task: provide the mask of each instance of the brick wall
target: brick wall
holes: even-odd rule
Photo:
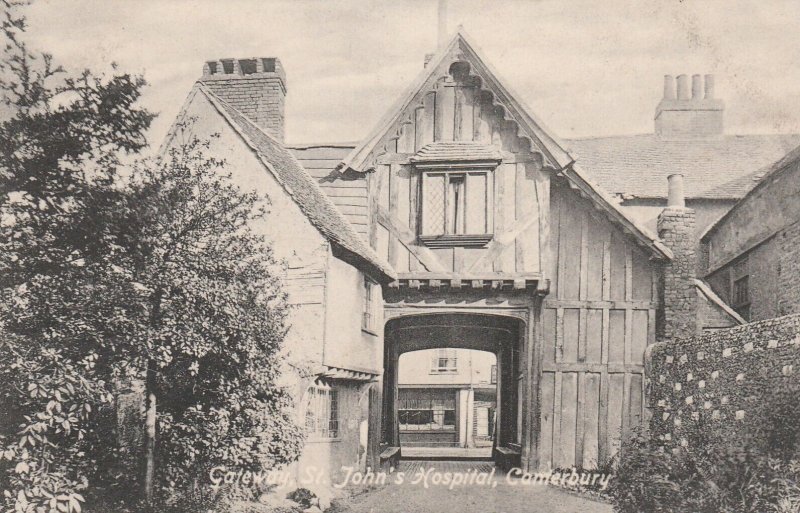
[[[747,425],[758,425],[759,419],[755,413],[765,397],[775,390],[784,389],[800,370],[800,315],[792,315],[748,324],[695,337],[660,342],[650,347],[646,356],[648,401],[652,414],[650,426],[652,435],[663,441],[666,446],[687,445],[698,432],[723,432],[727,429],[737,430]]]
[[[695,231],[695,210],[683,207],[666,207],[658,217],[658,235],[673,252],[674,258],[664,266],[662,287],[663,295],[659,338],[669,339],[694,335],[697,330],[697,294],[694,282],[697,265]]]
[[[250,78],[239,77],[228,80],[219,80],[207,81],[206,85],[216,94],[280,141],[284,141],[284,98],[285,94],[281,81],[275,77]]]
[[[732,327],[738,324],[730,315],[707,297],[702,291],[698,290],[698,310],[697,314],[698,324],[698,334],[708,331]]]
[[[285,109],[286,79],[285,72],[279,59],[275,58],[260,59],[235,59],[227,60],[231,68],[226,68],[221,61],[212,67],[207,63],[204,67],[204,73],[201,80],[211,91],[238,110],[275,138],[283,143],[285,132]],[[244,62],[251,62],[255,67],[249,70],[244,66]]]

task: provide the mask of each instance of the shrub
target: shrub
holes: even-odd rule
[[[755,423],[745,424],[738,430],[722,424],[706,424],[699,420],[685,446],[671,447],[639,430],[623,443],[622,454],[616,474],[609,487],[608,495],[620,513],[681,513],[685,512],[708,513],[737,513],[800,512],[800,461],[796,459],[800,437],[800,409],[796,403],[797,386],[788,383],[782,390],[771,391],[764,397],[753,399]]]
[[[299,504],[304,508],[309,508],[313,504],[313,500],[317,497],[314,493],[307,489],[302,487],[296,489],[288,494],[287,498]]]

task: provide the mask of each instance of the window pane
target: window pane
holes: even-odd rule
[[[448,208],[447,221],[449,224],[448,229],[448,233],[453,234],[461,234],[465,233],[464,213],[465,201],[465,181],[463,175],[449,176],[448,191]]]
[[[439,235],[444,233],[445,224],[445,175],[441,174],[423,174],[423,192],[422,233],[428,235]]]
[[[306,403],[305,420],[305,425],[308,435],[313,438],[334,438],[338,437],[339,425],[339,418],[338,395],[336,391],[322,385],[314,385],[308,389],[308,398]]]
[[[372,283],[366,276],[364,279],[364,297],[362,315],[362,329],[372,330],[374,322],[373,315],[374,307],[372,295]]]
[[[471,234],[483,234],[489,232],[486,223],[487,203],[486,199],[487,175],[484,173],[469,173],[467,177],[466,191],[467,195],[466,204],[466,233]]]

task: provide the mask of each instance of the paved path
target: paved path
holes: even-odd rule
[[[518,479],[508,483],[505,475],[491,472],[494,468],[492,462],[442,461],[403,461],[398,471],[405,472],[403,484],[392,483],[398,474],[389,475],[389,484],[355,496],[340,503],[335,511],[339,513],[554,513],[612,513],[611,506],[553,487],[542,485],[523,486]],[[434,470],[428,476],[432,482],[434,473],[458,472],[466,476],[473,475],[493,476],[492,484],[474,484],[455,486],[452,490],[447,486],[430,484],[426,489],[422,483],[410,484],[420,469],[430,471],[431,466]]]

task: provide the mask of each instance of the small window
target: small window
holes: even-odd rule
[[[457,373],[457,354],[456,350],[450,349],[439,349],[433,357],[431,364],[431,373],[439,374],[444,373]]]
[[[737,306],[747,304],[750,302],[749,295],[749,276],[744,276],[734,281],[733,298],[733,303]]]
[[[305,426],[307,435],[312,439],[335,439],[339,437],[339,415],[338,392],[327,385],[318,383],[308,388],[306,404],[305,405]]]
[[[448,171],[446,172],[423,172],[422,177],[422,212],[420,230],[421,238],[442,237],[465,238],[490,234],[493,229],[490,222],[491,196],[488,186],[490,177],[486,171]]]
[[[749,275],[744,275],[733,282],[732,306],[744,319],[749,320],[750,312],[749,278]]]
[[[379,305],[376,297],[375,296],[375,288],[377,284],[365,276],[364,280],[362,322],[362,329],[371,333],[376,333],[379,315],[380,312],[378,311]]]

